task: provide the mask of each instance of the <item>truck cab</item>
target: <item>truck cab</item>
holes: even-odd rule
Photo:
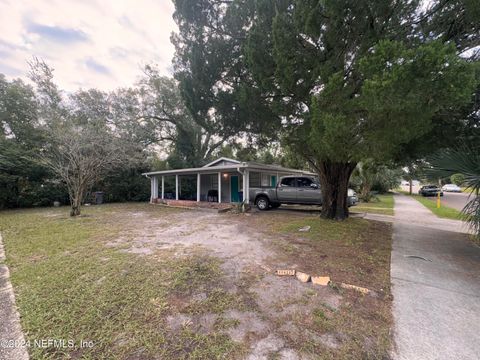
[[[300,176],[298,177],[283,177],[277,187],[277,201],[281,203],[310,204],[322,205],[321,191],[318,182],[314,177]]]
[[[276,187],[251,189],[250,198],[254,200],[258,209],[262,210],[266,210],[271,207],[275,208],[283,204],[297,204],[322,205],[322,199],[320,187],[318,182],[313,176],[286,176],[281,178]]]

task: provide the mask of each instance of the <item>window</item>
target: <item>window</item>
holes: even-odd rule
[[[249,186],[252,187],[260,187],[261,185],[261,178],[260,173],[256,172],[250,172],[249,175]]]
[[[210,188],[213,189],[218,189],[218,175],[214,174],[210,174],[212,175],[209,175],[210,184]]]
[[[312,179],[310,178],[302,177],[297,179],[298,187],[311,187],[312,183],[314,183]]]
[[[262,173],[261,176],[261,186],[264,187],[269,187],[270,185],[269,177],[268,174],[266,174]]]
[[[281,182],[281,186],[284,187],[295,187],[296,185],[296,179],[292,177],[286,177],[288,178],[283,178]]]

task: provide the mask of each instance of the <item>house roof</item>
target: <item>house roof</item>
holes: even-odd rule
[[[245,169],[256,171],[265,171],[276,172],[284,174],[292,174],[317,175],[307,171],[282,167],[283,166],[272,164],[263,164],[255,162],[240,162],[236,160],[225,158],[220,158],[202,167],[194,168],[176,169],[157,171],[143,173],[144,176],[161,175],[191,175],[199,173],[215,173],[225,171],[237,171],[241,172]],[[235,162],[232,164],[214,166],[215,163],[218,163],[222,161]]]
[[[235,164],[239,164],[240,162],[240,161],[225,157],[221,157],[203,166],[204,167],[209,167],[216,166],[214,165],[223,161],[225,162],[229,162]]]

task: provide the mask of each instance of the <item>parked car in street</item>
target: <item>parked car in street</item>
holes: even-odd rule
[[[436,185],[425,185],[420,188],[418,193],[423,196],[425,197],[430,196],[438,196],[439,192],[441,197],[442,195],[443,197],[443,191]]]
[[[445,192],[455,192],[459,193],[462,192],[461,188],[458,186],[454,184],[447,184],[443,186],[442,189]]]
[[[322,196],[318,178],[307,176],[286,176],[281,178],[276,187],[250,188],[250,199],[253,199],[255,204],[259,210],[266,210],[270,208],[276,208],[283,204],[319,205],[322,205]],[[358,202],[358,198],[355,192],[350,188],[347,195],[348,206],[355,206]]]

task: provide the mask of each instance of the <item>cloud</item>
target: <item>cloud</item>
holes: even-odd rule
[[[23,75],[23,71],[17,67],[14,67],[0,62],[0,73],[3,74],[7,74],[11,76],[9,77],[20,77]],[[2,56],[1,54],[0,52],[0,56]]]
[[[171,0],[82,0],[50,0],[46,2],[34,0],[0,0],[0,23],[2,27],[0,34],[0,72],[5,73],[8,78],[20,76],[27,81],[28,66],[27,62],[34,56],[43,59],[54,68],[54,79],[63,90],[74,91],[80,86],[84,88],[95,87],[106,91],[119,87],[132,86],[142,74],[142,66],[152,63],[157,64],[163,75],[172,75],[171,60],[175,50],[170,41],[171,31],[177,31],[177,27],[172,18],[174,8]]]
[[[85,62],[85,65],[90,69],[100,74],[109,75],[111,74],[110,70],[105,66],[99,63],[92,58],[88,58]]]
[[[48,39],[57,42],[65,44],[69,44],[75,42],[83,41],[87,41],[88,37],[83,31],[70,28],[64,28],[57,26],[51,26],[34,23],[29,23],[27,26],[27,32],[38,34],[42,38]]]

